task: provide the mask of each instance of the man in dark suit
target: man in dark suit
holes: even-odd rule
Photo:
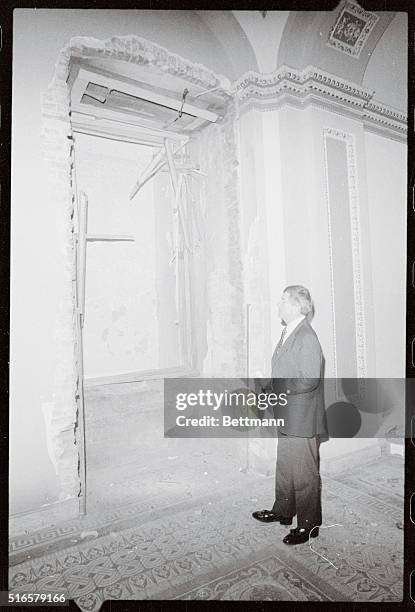
[[[291,525],[293,517],[297,514],[297,528],[292,530],[282,541],[287,544],[298,544],[308,541],[310,537],[317,537],[321,523],[321,483],[319,471],[319,436],[327,436],[327,426],[324,405],[324,358],[318,338],[309,321],[314,313],[314,306],[309,292],[305,287],[294,285],[285,289],[278,307],[281,320],[284,327],[279,341],[272,358],[272,390],[277,393],[287,393],[287,405],[283,414],[284,426],[279,429],[278,436],[275,495],[275,500],[272,510],[265,510],[254,512],[253,517],[262,522],[279,522],[284,525]]]

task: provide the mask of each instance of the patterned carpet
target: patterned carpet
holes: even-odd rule
[[[403,531],[396,526],[403,518],[403,459],[395,456],[383,458],[350,474],[323,480],[323,525],[319,537],[303,545],[288,547],[281,542],[288,529],[277,524],[263,525],[250,518],[253,510],[269,506],[273,488],[273,478],[260,478],[247,474],[243,486],[240,481],[233,489],[168,505],[168,499],[153,510],[137,504],[106,514],[93,524],[73,521],[57,530],[44,530],[31,538],[15,538],[10,544],[10,590],[22,592],[65,592],[84,611],[97,611],[106,599],[173,599],[305,601],[397,601],[402,599]]]

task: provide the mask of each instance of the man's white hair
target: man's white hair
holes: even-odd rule
[[[305,315],[310,320],[313,318],[315,310],[314,309],[314,304],[309,291],[304,286],[298,285],[293,285],[285,288],[283,293],[287,293],[292,301],[297,303],[300,307],[301,314]]]

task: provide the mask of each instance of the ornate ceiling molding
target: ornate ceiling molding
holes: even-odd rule
[[[386,132],[390,136],[402,139],[406,138],[407,124],[407,115],[386,105],[374,100],[374,91],[321,70],[312,66],[307,66],[303,71],[283,66],[269,74],[261,74],[251,71],[244,74],[234,84],[234,91],[240,102],[240,109],[255,107],[264,110],[272,110],[288,104],[303,107],[312,104],[337,112],[360,119],[368,129],[372,128]]]
[[[367,105],[364,111],[363,117],[364,123],[368,125],[372,124],[381,129],[383,128],[390,131],[402,134],[402,136],[406,137],[407,127],[407,115],[399,111],[380,102],[378,102],[372,99]]]

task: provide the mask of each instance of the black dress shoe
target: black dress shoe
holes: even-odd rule
[[[290,533],[283,539],[283,543],[290,545],[301,544],[309,541],[309,537],[314,538],[319,535],[319,528],[315,526],[312,530],[301,529],[297,527],[297,528],[290,530]]]
[[[253,518],[261,522],[267,523],[274,522],[279,522],[283,525],[292,525],[292,517],[284,517],[269,510],[263,510],[257,511],[252,513]]]

